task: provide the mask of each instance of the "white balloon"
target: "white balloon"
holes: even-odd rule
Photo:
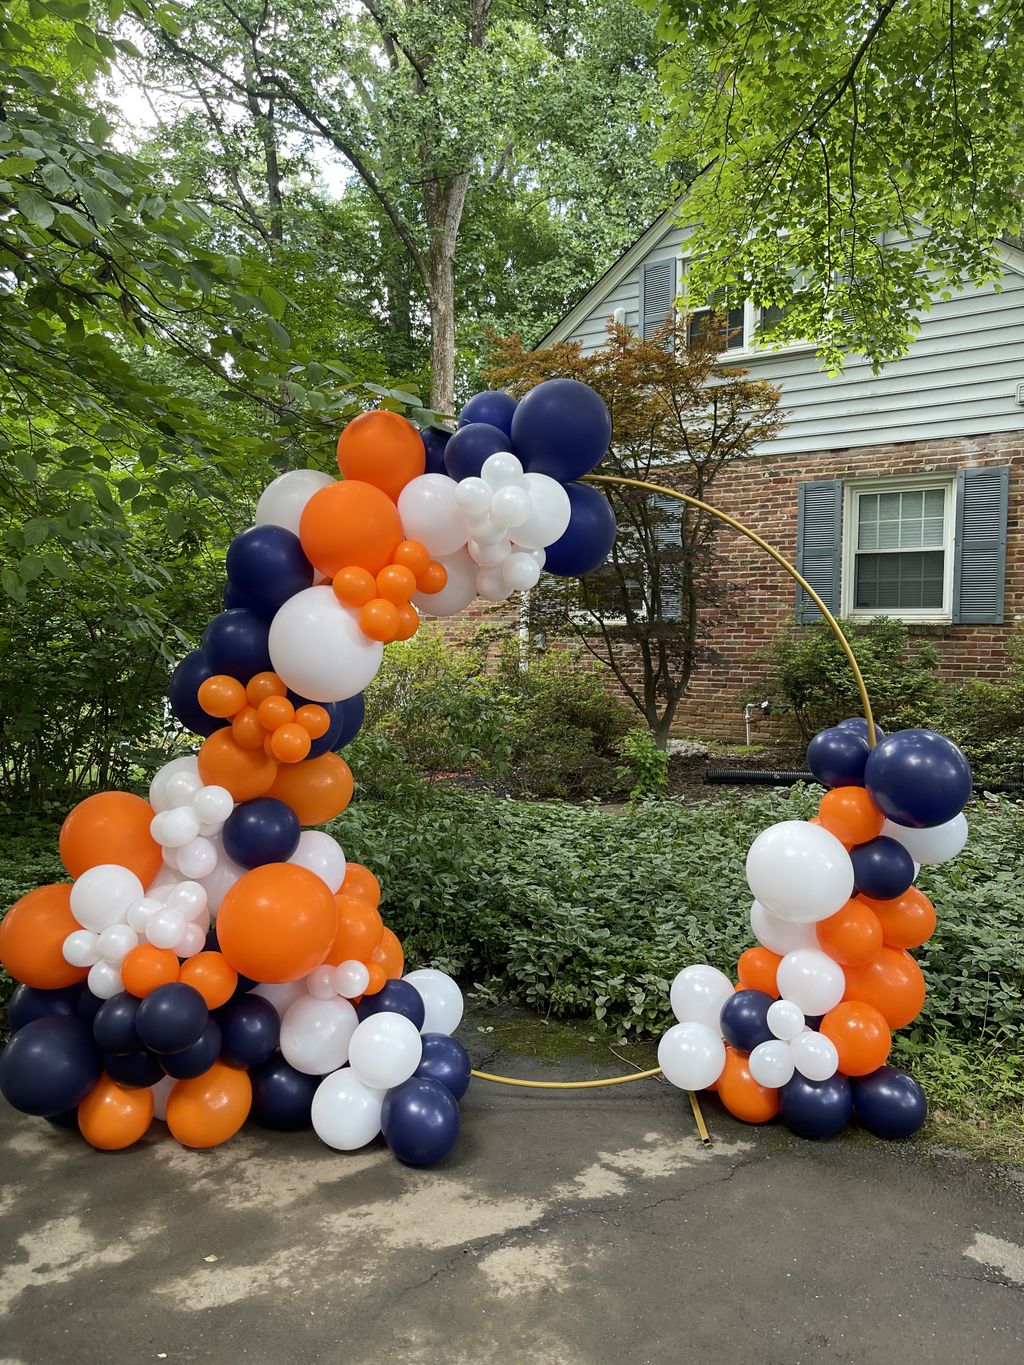
[[[324,473],[307,469],[288,471],[277,478],[263,490],[256,508],[255,525],[271,524],[281,526],[298,536],[302,513],[314,494],[336,482],[334,478]]]
[[[155,815],[151,823],[150,830],[153,839],[164,847],[176,850],[193,841],[199,836],[200,823],[190,806],[176,806]]]
[[[719,1020],[721,1009],[734,992],[733,984],[722,972],[707,964],[692,964],[679,972],[670,986],[670,1004],[674,1015],[680,1023],[700,1023],[720,1034]]]
[[[431,473],[413,478],[402,490],[397,505],[406,537],[421,542],[433,557],[453,554],[465,545],[469,534],[466,516],[456,497],[458,484],[446,475]]]
[[[356,959],[348,959],[332,969],[332,983],[335,993],[345,998],[356,998],[364,993],[369,983],[369,974],[367,966]]]
[[[288,1009],[293,1003],[307,995],[305,980],[301,979],[297,981],[282,983],[262,983],[256,986],[250,993],[268,1000],[277,1010],[279,1017],[283,1018]]]
[[[491,489],[496,490],[509,486],[524,486],[524,469],[518,458],[510,450],[497,452],[484,459],[481,469],[481,478]]]
[[[149,792],[149,802],[155,812],[158,813],[169,808],[171,804],[166,792],[167,786],[171,779],[178,774],[184,773],[198,777],[198,760],[196,755],[187,755],[170,761],[158,770],[151,782]]]
[[[337,1150],[350,1151],[363,1147],[379,1134],[381,1125],[381,1110],[386,1091],[367,1087],[350,1068],[344,1068],[324,1077],[314,1094],[311,1110],[312,1125],[319,1138],[327,1145]]]
[[[177,863],[182,875],[190,879],[200,879],[209,875],[216,868],[218,856],[217,849],[210,839],[199,836],[177,850]]]
[[[164,908],[149,918],[145,928],[146,940],[155,947],[165,949],[175,949],[184,936],[187,922],[183,915],[172,909]]]
[[[842,1000],[846,984],[842,967],[819,949],[804,948],[792,951],[783,957],[777,969],[777,986],[781,997],[794,1003],[806,1016],[824,1015]]]
[[[806,821],[791,820],[778,823],[759,834],[751,846],[746,861],[747,882],[755,898],[774,915],[797,922],[812,923],[825,919],[838,911],[852,895],[854,884],[853,864],[843,844],[827,830]]]
[[[340,992],[336,990],[334,982],[334,967],[324,964],[312,971],[305,979],[306,990],[309,995],[320,1000],[327,1000],[335,998]]]
[[[166,1121],[167,1103],[174,1086],[177,1082],[175,1077],[166,1076],[150,1088],[154,1104],[154,1117],[161,1121]]]
[[[459,481],[455,494],[456,502],[467,517],[481,516],[489,511],[493,489],[480,477],[470,477]]]
[[[92,994],[102,999],[109,999],[123,991],[124,987],[118,967],[102,959],[91,967],[87,979],[87,985]]]
[[[182,916],[187,921],[197,920],[208,908],[208,895],[204,886],[194,881],[182,881],[165,896],[165,905]]]
[[[235,863],[224,850],[221,839],[216,836],[212,841],[216,848],[218,857],[215,869],[203,879],[203,887],[206,892],[208,907],[213,914],[217,913],[225,895],[246,870]]]
[[[803,1011],[792,1001],[778,998],[769,1007],[766,1014],[767,1025],[776,1039],[790,1041],[801,1033],[806,1025]]]
[[[533,557],[523,550],[509,554],[500,567],[505,584],[515,591],[530,591],[540,579],[541,567]]]
[[[425,1017],[421,1032],[426,1033],[440,1033],[448,1035],[453,1034],[463,1017],[464,1003],[462,993],[456,982],[447,974],[435,968],[420,968],[406,974],[403,979],[415,988],[423,1001],[425,1009]]]
[[[202,788],[203,784],[198,772],[181,770],[169,777],[164,787],[164,794],[170,808],[174,808],[191,805],[196,795]]]
[[[179,872],[177,857],[177,850],[168,846],[162,846],[162,858],[165,868],[175,874],[175,878],[177,881]]]
[[[346,858],[338,842],[326,832],[317,830],[305,830],[300,834],[298,846],[288,862],[313,872],[325,883],[332,894],[337,894],[344,879],[346,868]]]
[[[832,1040],[817,1031],[809,1030],[802,1033],[788,1044],[795,1069],[808,1080],[823,1081],[833,1076],[838,1068],[838,1052]]]
[[[176,867],[172,869],[170,866],[164,865],[159,870],[154,878],[148,885],[146,889],[146,898],[157,898],[162,902],[165,893],[180,883],[181,877]]]
[[[962,851],[968,839],[968,827],[966,818],[961,811],[952,820],[940,825],[921,829],[911,828],[886,820],[880,833],[897,841],[908,851],[916,864],[937,864],[953,858]]]
[[[350,1042],[360,1025],[355,1009],[350,1003],[335,996],[331,999],[319,999],[305,993],[287,1008],[281,1020],[280,1048],[285,1060],[299,1071],[312,1075],[324,1075],[344,1065],[349,1056]]]
[[[491,502],[490,515],[498,524],[511,528],[517,527],[526,522],[533,510],[531,497],[526,489],[515,485],[507,485],[496,490]]]
[[[146,924],[151,916],[164,908],[163,900],[151,895],[147,895],[129,907],[126,917],[127,926],[139,934],[144,934]]]
[[[760,945],[781,956],[799,947],[818,947],[818,942],[814,925],[809,923],[798,923],[773,914],[756,900],[751,904],[750,918],[752,930]]]
[[[480,542],[471,538],[468,542],[466,547],[473,560],[482,567],[500,567],[512,553],[512,544],[507,538],[494,542]]]
[[[524,477],[524,485],[531,499],[532,511],[528,519],[515,528],[514,537],[517,544],[529,548],[545,548],[559,539],[568,527],[571,514],[571,506],[568,495],[562,485],[548,476],[536,473],[527,473]]]
[[[470,518],[467,523],[469,536],[480,544],[504,543],[509,537],[508,528],[496,521],[488,513],[477,517]]]
[[[62,945],[62,955],[70,965],[80,968],[91,967],[100,960],[99,936],[91,931],[80,929],[68,934]]]
[[[192,957],[205,950],[208,924],[204,926],[201,922],[191,922],[186,924],[184,933],[179,941],[175,950],[180,957],[187,958]]]
[[[98,933],[114,923],[123,922],[130,906],[143,897],[143,888],[137,876],[127,868],[114,864],[100,864],[86,871],[75,881],[70,894],[70,907],[72,915],[83,927]]]
[[[358,614],[342,605],[329,585],[304,589],[286,601],[273,618],[269,635],[269,651],[274,670],[293,691],[313,702],[346,700],[361,692],[378,672],[383,656],[383,644],[367,638],[358,626]]]
[[[413,594],[410,600],[419,611],[429,616],[440,618],[454,616],[466,608],[476,595],[476,576],[478,567],[464,548],[452,556],[438,556],[438,562],[442,564],[448,575],[446,586],[437,593],[429,594],[418,592]]]
[[[498,602],[506,600],[514,590],[505,583],[500,569],[492,568],[480,568],[477,574],[476,585],[477,593],[487,601]]]
[[[396,1013],[382,1012],[370,1016],[359,1023],[351,1037],[348,1054],[352,1070],[365,1085],[375,1089],[388,1089],[401,1084],[412,1076],[420,1062],[422,1054],[422,1043],[419,1031],[410,1020]]]
[[[139,936],[127,924],[117,923],[103,930],[98,939],[98,951],[101,958],[118,966],[132,949],[139,945]]]
[[[204,826],[213,825],[221,825],[231,814],[234,808],[234,800],[229,791],[223,787],[216,785],[202,786],[193,799],[192,807],[197,817]]]
[[[725,1045],[720,1035],[706,1025],[693,1022],[677,1023],[663,1035],[658,1047],[658,1063],[668,1081],[677,1087],[688,1090],[701,1090],[714,1083],[722,1073],[726,1061]]]
[[[789,1042],[777,1040],[760,1043],[750,1052],[748,1063],[751,1074],[757,1083],[770,1088],[778,1088],[788,1083],[792,1078],[794,1071],[794,1065]]]

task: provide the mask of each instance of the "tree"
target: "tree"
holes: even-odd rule
[[[579,343],[563,342],[537,352],[526,350],[517,337],[496,341],[489,378],[519,395],[545,379],[567,375],[593,386],[607,402],[613,422],[613,444],[596,472],[653,482],[707,501],[723,471],[748,458],[783,425],[779,389],[764,381],[747,379],[745,370],[720,363],[722,319],[700,336],[687,337],[686,322],[670,323],[651,339],[640,339],[628,327],[611,323],[605,348],[586,356]],[[714,658],[707,641],[728,605],[728,586],[722,582],[716,547],[718,524],[711,515],[673,500],[660,501],[639,490],[605,486],[620,528],[607,566],[580,580],[547,580],[532,602],[537,623],[553,635],[573,634],[614,676],[663,746],[695,667]]]
[[[650,0],[670,47],[662,62],[662,82],[670,111],[665,132],[665,155],[691,158],[703,168],[686,195],[686,221],[698,223],[688,284],[691,305],[719,294],[785,310],[769,335],[776,340],[817,339],[824,362],[839,369],[847,352],[864,353],[877,368],[906,351],[918,327],[917,313],[969,281],[979,285],[999,275],[993,248],[1000,234],[1023,231],[1024,145],[1020,112],[1024,33],[1018,0],[873,0],[865,5],[829,0],[809,5],[790,0],[737,0],[725,6],[691,0]],[[709,69],[714,79],[701,90],[700,77]]]

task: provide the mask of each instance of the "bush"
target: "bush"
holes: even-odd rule
[[[986,783],[1021,782],[1024,778],[1024,635],[1017,634],[1008,645],[1008,661],[1005,676],[998,681],[973,680],[944,687],[940,696],[937,728],[950,735],[966,752],[975,770],[976,781],[980,786]]]

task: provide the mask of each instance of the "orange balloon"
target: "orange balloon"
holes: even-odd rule
[[[380,882],[370,869],[357,863],[349,862],[346,867],[346,873],[339,894],[351,896],[367,901],[375,907],[379,905],[381,894]]]
[[[64,821],[59,838],[60,856],[69,874],[74,878],[93,867],[104,864],[117,864],[128,868],[137,875],[144,887],[148,886],[162,865],[162,850],[149,832],[155,812],[148,802],[133,794],[110,790],[90,797],[73,808]]]
[[[873,911],[879,921],[884,941],[890,948],[907,949],[922,946],[933,935],[936,925],[936,912],[930,899],[915,887],[911,887],[900,897],[890,900],[879,901],[863,896],[857,898]]]
[[[305,867],[284,863],[270,863],[245,873],[225,894],[217,920],[218,941],[224,958],[237,972],[260,982],[277,983],[293,981],[308,974],[324,962],[338,933],[338,911],[335,900],[323,881]]]
[[[239,681],[228,675],[214,675],[200,683],[197,695],[200,706],[208,715],[218,718],[229,718],[242,709],[246,701],[246,690]]]
[[[203,997],[209,1009],[215,1009],[226,1003],[237,987],[238,974],[220,951],[202,951],[184,962],[180,967],[179,980],[195,988]]]
[[[419,592],[426,594],[433,594],[439,592],[447,585],[448,575],[446,568],[441,564],[432,560],[425,569],[418,575],[416,585]]]
[[[325,735],[330,727],[330,717],[325,708],[317,704],[311,703],[299,707],[295,713],[295,723],[303,727],[313,741]]]
[[[822,799],[818,813],[821,824],[844,844],[855,845],[872,840],[880,834],[884,821],[884,815],[874,804],[865,788],[854,786],[832,788]]]
[[[780,995],[777,985],[776,974],[782,957],[763,947],[753,947],[741,954],[737,966],[740,988],[761,990],[776,998]]]
[[[254,675],[249,681],[246,687],[246,697],[250,705],[256,707],[269,696],[285,697],[288,689],[282,679],[274,671],[266,671]]]
[[[432,561],[426,548],[422,543],[414,540],[403,540],[396,548],[393,554],[393,563],[400,565],[410,570],[417,579],[427,568]]]
[[[221,786],[227,789],[237,802],[243,802],[267,794],[275,780],[277,765],[273,759],[258,749],[244,748],[238,744],[229,728],[216,731],[204,741],[198,755],[199,774],[204,784]]]
[[[158,987],[179,980],[179,960],[173,951],[145,943],[131,950],[123,960],[120,970],[123,984],[129,993],[139,998],[143,998]]]
[[[768,1121],[779,1112],[780,1104],[779,1090],[763,1086],[754,1079],[750,1071],[748,1054],[727,1045],[725,1066],[716,1084],[717,1093],[728,1111],[735,1117],[747,1123],[760,1123]]]
[[[410,569],[393,563],[380,571],[376,578],[376,588],[379,596],[397,605],[407,602],[417,587],[417,579]]]
[[[334,576],[332,584],[336,596],[342,605],[355,609],[361,608],[377,596],[377,588],[374,576],[366,569],[353,565],[340,569]]]
[[[358,960],[369,966],[372,960],[372,955],[382,942],[384,931],[383,921],[377,908],[367,900],[343,892],[334,897],[338,916],[337,933],[325,961],[333,966],[349,960]]]
[[[891,1029],[900,1029],[913,1021],[923,1006],[926,990],[924,978],[919,965],[907,952],[883,945],[877,957],[864,966],[845,968],[846,986],[844,1000],[863,1002],[874,1006],[882,1015]]]
[[[77,1110],[78,1125],[83,1136],[93,1147],[107,1151],[119,1150],[129,1147],[143,1136],[151,1125],[154,1114],[154,1101],[151,1087],[126,1088],[111,1080],[106,1074],[102,1074],[97,1084],[80,1103]]]
[[[399,608],[392,602],[380,597],[373,599],[359,610],[359,627],[368,638],[388,644],[395,636],[400,622]]]
[[[875,912],[856,897],[845,903],[836,913],[814,925],[819,946],[836,961],[843,965],[864,965],[876,957],[882,946],[882,927]]]
[[[261,725],[267,730],[273,731],[280,726],[290,723],[294,720],[295,710],[294,706],[286,697],[270,696],[261,701],[257,707],[257,716]]]
[[[373,961],[365,963],[368,974],[368,982],[363,995],[372,995],[380,992],[386,984],[388,977],[386,970],[382,965]]]
[[[396,505],[379,489],[366,482],[347,480],[320,489],[307,503],[300,520],[300,538],[304,552],[317,569],[332,579],[342,569],[352,565],[360,566],[375,575],[390,561],[394,549],[404,537]]]
[[[382,410],[362,414],[349,422],[340,435],[337,450],[338,466],[346,480],[361,480],[383,490],[392,501],[396,501],[403,488],[414,478],[425,473],[426,453],[422,438],[417,430],[407,419],[393,412]]]
[[[283,801],[293,809],[302,825],[319,825],[329,822],[346,809],[353,795],[353,778],[348,764],[337,753],[329,752],[318,757],[294,764],[284,765],[279,769],[275,780],[266,794]]]
[[[257,709],[251,705],[246,705],[237,714],[232,721],[231,730],[236,743],[242,748],[253,750],[262,748],[266,733],[258,718]]]
[[[385,926],[380,944],[372,951],[370,960],[381,965],[384,969],[389,979],[397,979],[401,977],[404,969],[404,953],[400,941],[391,929]]]
[[[409,639],[416,633],[419,625],[419,615],[412,603],[404,603],[398,607],[398,627],[394,637],[395,640],[402,641]]]
[[[270,737],[269,749],[272,756],[280,762],[294,764],[302,761],[309,754],[312,742],[309,732],[298,723],[288,723],[278,727]]]
[[[252,1091],[248,1072],[217,1061],[204,1073],[193,1079],[179,1080],[172,1089],[167,1101],[166,1122],[173,1136],[184,1146],[201,1149],[216,1146],[232,1137],[243,1125],[251,1107]]]
[[[31,891],[14,904],[0,923],[0,962],[11,977],[35,989],[60,989],[84,980],[89,968],[74,967],[64,959],[62,949],[67,936],[81,927],[70,912],[70,883],[46,885]]]
[[[832,1040],[838,1052],[838,1070],[846,1076],[866,1076],[884,1064],[890,1052],[892,1039],[890,1028],[881,1012],[873,1006],[862,1001],[848,1000],[840,1003],[825,1015],[818,1031]]]

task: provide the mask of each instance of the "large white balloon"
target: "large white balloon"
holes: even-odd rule
[[[411,600],[414,606],[425,615],[441,618],[453,616],[464,610],[476,595],[476,578],[478,567],[464,548],[448,556],[439,556],[438,560],[446,570],[448,577],[446,586],[437,593],[429,594],[417,592],[412,595]]]
[[[673,1013],[679,1023],[700,1023],[720,1034],[719,1019],[722,1007],[734,992],[733,984],[722,972],[706,964],[692,964],[679,972],[671,984],[670,993],[670,1002]]]
[[[300,834],[298,846],[287,862],[311,870],[325,883],[332,894],[337,894],[344,879],[346,868],[346,858],[338,842],[326,832],[317,830],[305,830]]]
[[[548,476],[536,473],[528,473],[524,476],[523,485],[531,498],[532,510],[530,516],[514,528],[513,536],[516,543],[526,548],[539,549],[545,548],[559,539],[568,527],[571,514],[571,506],[568,495],[562,485]]]
[[[129,907],[143,897],[143,887],[137,876],[128,869],[116,864],[100,864],[86,871],[75,881],[70,894],[70,909],[73,916],[83,928],[99,933],[111,925],[125,920]]]
[[[430,473],[413,478],[403,489],[396,503],[406,537],[421,542],[432,556],[437,557],[453,554],[465,545],[469,534],[466,516],[456,496],[458,486],[455,480],[439,473]]]
[[[797,922],[812,923],[825,919],[838,911],[852,895],[854,884],[854,872],[850,856],[840,841],[827,830],[806,821],[792,820],[778,823],[759,834],[749,850],[746,862],[747,881],[755,898],[774,915]]]
[[[410,1020],[396,1013],[382,1012],[370,1016],[358,1024],[349,1044],[349,1060],[352,1069],[362,1082],[371,1088],[385,1090],[401,1084],[413,1075],[422,1058],[422,1041],[419,1031]]]
[[[463,1017],[464,1005],[462,993],[456,982],[444,972],[431,968],[420,968],[406,974],[404,980],[414,987],[422,999],[425,1007],[425,1017],[421,1032],[452,1035]]]
[[[760,945],[781,956],[800,947],[817,947],[818,943],[814,925],[810,923],[800,923],[785,919],[771,913],[755,899],[751,904],[750,918],[752,930]]]
[[[794,1071],[794,1064],[789,1042],[776,1039],[758,1044],[750,1053],[748,1063],[751,1074],[758,1083],[769,1088],[778,1088],[788,1083],[792,1078]]]
[[[968,836],[968,824],[962,811],[951,820],[941,825],[919,829],[908,827],[886,820],[880,833],[897,841],[908,851],[915,862],[920,865],[941,863],[955,857],[965,846]]]
[[[255,521],[256,525],[271,524],[281,526],[298,536],[302,512],[314,494],[337,481],[326,473],[307,469],[288,471],[274,480],[261,494],[256,510]]]
[[[168,782],[177,774],[184,773],[194,776],[198,779],[198,758],[194,755],[188,755],[172,760],[159,769],[152,779],[149,790],[149,801],[155,812],[159,813],[169,808],[171,804],[166,791]]]
[[[838,1052],[833,1042],[827,1036],[809,1029],[794,1039],[788,1044],[794,1066],[799,1073],[811,1081],[824,1081],[833,1076],[838,1069]]]
[[[314,1095],[311,1111],[312,1126],[322,1141],[332,1148],[347,1151],[363,1147],[380,1133],[381,1113],[385,1090],[367,1087],[349,1067],[324,1077]]]
[[[269,634],[269,650],[274,670],[293,691],[313,702],[346,700],[361,692],[376,675],[383,657],[383,644],[368,638],[358,627],[358,614],[340,604],[331,586],[320,586],[303,590],[286,601],[273,618]]]
[[[284,1013],[281,1023],[280,1046],[284,1059],[297,1070],[309,1075],[324,1075],[344,1065],[348,1058],[350,1042],[358,1026],[358,1017],[354,1008],[348,1001],[339,998],[319,999],[307,994],[293,1002]]]
[[[841,1002],[845,990],[845,975],[840,965],[820,950],[805,948],[792,951],[783,957],[777,969],[777,986],[781,997],[794,1003],[806,1016],[822,1016]]]
[[[725,1047],[720,1035],[704,1024],[689,1022],[676,1024],[663,1035],[658,1047],[658,1063],[668,1081],[677,1087],[688,1090],[702,1090],[717,1081],[723,1070],[726,1058]]]

